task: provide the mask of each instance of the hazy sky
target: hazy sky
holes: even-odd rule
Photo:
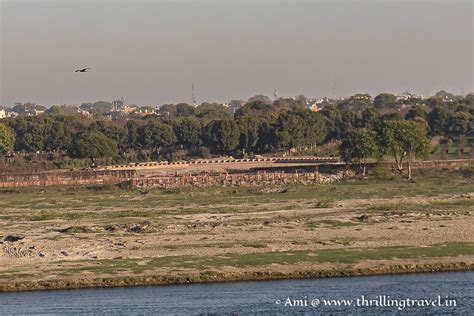
[[[258,1],[221,0],[209,1],[155,1],[1,0],[1,22],[0,40],[1,64],[0,105],[7,106],[19,101],[30,101],[45,105],[56,104],[77,104],[93,100],[114,100],[123,96],[128,103],[156,105],[171,102],[191,102],[191,84],[194,80],[197,102],[209,100],[225,102],[235,98],[248,98],[259,93],[271,96],[275,87],[281,97],[302,94],[313,97],[350,95],[357,92],[376,94],[383,91],[394,92],[408,91],[424,94],[444,89],[459,94],[473,91],[473,26],[474,12],[472,0],[420,1],[396,0]],[[93,67],[89,73],[73,73],[76,68]]]

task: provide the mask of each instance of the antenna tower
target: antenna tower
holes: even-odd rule
[[[196,103],[195,93],[194,82],[192,82],[192,103],[194,107],[197,107],[197,101]]]

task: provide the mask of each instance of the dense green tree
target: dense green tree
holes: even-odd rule
[[[405,119],[409,120],[417,118],[417,117],[426,120],[428,115],[426,111],[424,106],[417,104],[419,105],[412,106],[405,116]]]
[[[273,125],[273,121],[263,118],[261,118],[259,127],[258,132],[258,138],[257,143],[255,147],[256,151],[261,152],[267,152],[273,150],[274,146],[274,138]]]
[[[446,130],[448,134],[457,137],[462,138],[472,129],[471,125],[473,122],[473,116],[468,112],[463,112],[459,111],[459,112],[450,113],[447,119],[446,126]]]
[[[386,121],[382,130],[382,134],[380,137],[381,145],[385,151],[387,153],[394,157],[398,170],[403,170],[403,163],[405,159],[408,164],[408,179],[411,179],[412,171],[411,165],[414,158],[417,157],[424,157],[428,155],[431,149],[429,141],[426,136],[425,132],[421,126],[415,122],[411,121]]]
[[[307,97],[300,95],[302,96],[298,96],[295,98],[280,98],[276,100],[273,102],[273,106],[274,110],[281,111],[281,110],[302,109],[307,108],[308,105],[310,101]]]
[[[93,117],[98,118],[104,115],[112,110],[112,102],[100,101],[98,101],[94,103],[85,103],[81,104],[79,108],[86,111],[90,112],[93,116]]]
[[[326,122],[325,125],[326,125],[327,133],[327,139],[325,140],[329,140],[337,138],[341,135],[341,132],[340,127],[342,123],[342,118],[341,111],[334,106],[326,106],[320,111],[319,112],[324,118]]]
[[[176,124],[173,129],[177,139],[177,143],[183,146],[188,147],[195,148],[202,144],[201,137],[201,128],[202,128],[201,124],[198,120],[190,118],[186,118],[188,119],[184,119]]]
[[[48,151],[54,151],[65,150],[69,148],[72,140],[72,136],[68,129],[65,126],[63,122],[57,121],[53,121],[51,126],[47,131],[44,143],[44,149]]]
[[[274,128],[275,140],[275,144],[276,148],[283,149],[297,148],[303,146],[305,142],[304,136],[305,136],[304,124],[304,120],[299,116],[289,112],[285,112],[280,114],[275,124]]]
[[[16,134],[16,138],[17,140],[15,146],[17,151],[31,152],[35,152],[44,150],[45,133],[47,129],[46,127],[38,117],[20,117],[14,121],[12,127]]]
[[[324,140],[327,134],[326,121],[322,114],[305,109],[296,108],[291,111],[287,114],[297,116],[301,118],[303,122],[303,132],[304,136],[303,145],[309,145],[311,146],[319,144]]]
[[[182,118],[195,116],[195,108],[192,106],[186,103],[180,103],[175,105],[173,104],[167,104],[160,106],[159,111],[163,118],[166,119]]]
[[[379,109],[388,108],[392,107],[396,105],[396,96],[392,94],[388,93],[381,93],[374,98],[374,104],[375,108]]]
[[[207,138],[208,143],[215,151],[222,152],[228,152],[232,151],[236,149],[239,143],[240,132],[237,123],[233,120],[228,119],[222,120],[211,121],[207,126],[205,130],[207,134],[206,138]]]
[[[443,100],[449,100],[454,98],[454,95],[450,93],[445,91],[446,90],[442,90],[438,91],[435,95],[437,97],[442,99]]]
[[[77,112],[78,108],[77,106],[59,105],[53,105],[44,112],[50,115],[75,115],[79,114]]]
[[[467,94],[465,98],[465,102],[468,107],[474,107],[474,93],[470,93],[468,94]]]
[[[254,96],[250,98],[249,97],[248,103],[256,102],[256,101],[265,103],[270,104],[272,103],[271,99],[267,96],[260,94]]]
[[[354,128],[356,127],[357,121],[361,119],[358,117],[357,112],[347,109],[345,110],[341,110],[341,119],[338,125],[339,125],[338,128],[340,137],[344,137],[344,135]]]
[[[374,130],[378,123],[380,119],[380,116],[378,112],[373,108],[366,108],[361,112],[356,124],[358,128],[365,128],[370,130]]]
[[[443,106],[444,104],[443,99],[442,99],[438,97],[432,96],[433,97],[429,97],[425,102],[426,104],[432,108],[436,106]]]
[[[114,157],[117,153],[117,146],[116,142],[108,138],[102,133],[98,131],[88,131],[80,134],[74,138],[70,150],[70,152],[73,157],[80,158],[90,158],[94,163],[94,159],[99,158]]]
[[[428,113],[427,117],[427,121],[432,135],[444,135],[446,132],[446,128],[448,121],[449,115],[449,111],[443,106],[436,106]]]
[[[0,155],[4,155],[12,151],[13,151],[15,140],[15,136],[12,130],[3,124],[0,124]]]
[[[240,133],[239,142],[239,148],[244,152],[253,150],[257,144],[259,139],[259,128],[261,123],[259,117],[247,116],[241,116],[236,119],[236,122],[239,128]]]
[[[146,148],[155,150],[156,152],[160,151],[161,147],[174,145],[177,140],[172,128],[169,125],[157,122],[151,122],[139,128],[139,139],[142,146]]]
[[[126,144],[127,148],[137,150],[140,148],[139,137],[139,129],[140,125],[134,120],[128,120],[125,127],[127,136]]]
[[[127,146],[127,140],[128,136],[127,131],[126,129],[120,126],[114,125],[107,125],[101,132],[105,135],[110,139],[114,140],[117,144],[117,145],[120,150],[124,150]]]
[[[242,107],[237,110],[235,114],[235,117],[247,116],[260,116],[265,117],[272,116],[276,116],[277,110],[277,108],[275,107],[270,103],[258,100],[254,101],[246,104]]]
[[[367,159],[375,156],[377,149],[377,145],[374,133],[371,131],[364,129],[354,129],[349,131],[343,139],[340,148],[340,154],[342,159],[347,163],[351,164],[355,162],[358,164],[362,171],[362,175],[365,176],[366,174],[366,169]]]
[[[180,103],[176,105],[176,116],[179,117],[189,117],[194,116],[195,112],[195,108],[192,106],[188,104],[184,103]]]
[[[356,94],[346,99],[342,100],[337,103],[337,107],[342,110],[364,110],[362,109],[373,107],[373,102],[372,104],[371,98],[369,94]]]
[[[232,116],[228,108],[224,107],[222,104],[205,102],[195,108],[196,117],[205,122],[208,122],[214,120],[224,120],[231,119]]]
[[[389,112],[391,113],[387,113],[381,116],[380,119],[383,123],[385,121],[396,120],[403,120],[403,118],[399,112]]]

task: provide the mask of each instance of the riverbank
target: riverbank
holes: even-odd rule
[[[472,270],[474,263],[474,216],[474,181],[469,169],[432,169],[417,171],[413,182],[390,176],[377,180],[351,180],[329,185],[298,185],[247,187],[192,188],[140,191],[111,186],[28,188],[1,191],[0,210],[0,291],[169,284],[207,282],[343,276],[440,271]]]
[[[245,272],[237,274],[216,274],[211,276],[208,274],[204,274],[193,276],[144,276],[105,278],[68,280],[47,280],[13,284],[0,284],[0,292],[34,291],[43,290],[53,290],[95,288],[127,287],[136,286],[148,286],[182,284],[213,283],[244,281],[264,281],[273,280],[296,279],[324,278],[337,277],[369,276],[380,275],[391,275],[417,273],[429,273],[463,271],[470,271],[474,270],[474,263],[458,262],[460,263],[442,264],[427,264],[423,265],[413,264],[388,266],[381,268],[372,268],[353,270],[340,270],[300,271],[291,273],[262,271],[260,272]]]

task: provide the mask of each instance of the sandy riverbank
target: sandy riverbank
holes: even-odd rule
[[[75,187],[1,191],[0,213],[0,291],[141,285],[315,277],[460,270],[472,270],[474,263],[474,216],[474,180],[459,170],[425,171],[418,174],[414,183],[398,180],[367,182],[358,181],[329,185],[294,185],[274,187],[239,187],[141,191],[107,187]],[[8,235],[21,238],[15,241],[7,240]]]

